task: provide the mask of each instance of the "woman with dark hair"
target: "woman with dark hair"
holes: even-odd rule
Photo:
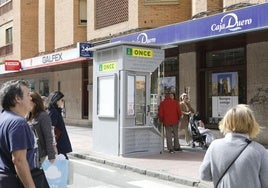
[[[52,133],[53,128],[51,122],[51,120],[48,114],[45,110],[44,104],[42,99],[40,95],[36,92],[31,92],[30,95],[32,97],[33,107],[32,111],[29,114],[28,118],[28,122],[31,127],[35,133],[37,138],[38,138],[38,144],[40,161],[42,164],[45,159],[46,156],[48,156],[48,160],[52,163],[55,159],[55,155],[57,151],[56,149],[56,145],[53,132]]]
[[[67,153],[68,153],[72,152],[72,148],[71,144],[66,128],[62,115],[62,108],[64,104],[64,102],[63,97],[64,97],[63,93],[59,91],[56,91],[49,94],[47,102],[48,106],[48,108],[47,110],[52,122],[52,126],[54,126],[58,153],[61,154],[65,155],[66,159],[68,159]]]

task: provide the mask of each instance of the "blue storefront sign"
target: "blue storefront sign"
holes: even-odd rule
[[[92,44],[90,43],[79,43],[79,49],[80,57],[93,57],[93,55],[92,51],[88,50],[92,47]]]
[[[111,42],[121,41],[128,42],[132,42],[156,44],[176,44],[207,39],[217,37],[231,35],[264,29],[268,29],[268,3],[264,3],[266,4],[257,5],[224,13],[219,14],[198,19],[162,27],[124,36],[112,39],[111,38]]]

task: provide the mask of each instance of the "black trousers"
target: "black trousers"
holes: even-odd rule
[[[21,188],[19,181],[19,180],[16,175],[10,174],[9,175],[0,173],[0,188]]]

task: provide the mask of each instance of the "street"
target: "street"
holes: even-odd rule
[[[88,170],[93,168],[83,167],[85,168],[79,167],[80,163],[85,164],[93,164],[96,166],[103,165],[102,167],[110,169],[111,166],[115,167],[116,171],[121,172],[120,175],[123,174],[125,175],[130,173],[133,174],[126,177],[143,177],[137,179],[140,181],[144,179],[144,173],[146,173],[146,179],[150,179],[150,177],[159,179],[162,182],[169,182],[165,179],[168,177],[173,183],[181,183],[175,186],[193,186],[194,184],[205,183],[200,181],[198,175],[198,169],[203,158],[205,151],[198,147],[194,148],[182,145],[183,151],[181,152],[177,152],[174,154],[170,154],[167,152],[160,154],[132,157],[126,157],[110,155],[106,153],[98,153],[93,150],[92,134],[93,134],[92,128],[88,127],[70,126],[66,126],[73,148],[73,152],[69,154],[70,159],[77,161],[75,172],[74,177],[74,184],[70,188],[75,186],[79,182],[80,184],[84,183],[81,187],[92,185],[96,185],[95,181],[97,181],[99,177],[104,178],[100,180],[106,182],[103,173],[96,178],[92,178],[96,173]],[[213,187],[206,182],[204,187]],[[124,182],[136,181],[132,179],[128,179]],[[76,173],[78,167],[79,173]],[[183,140],[179,141],[183,144]],[[131,186],[127,183],[127,187]],[[89,162],[94,160],[94,163]],[[112,181],[108,181],[110,184]],[[91,177],[94,181],[92,182]],[[121,176],[121,180],[123,180]]]
[[[129,171],[107,165],[97,163],[87,160],[79,159],[71,157],[70,160],[74,165],[74,171],[73,184],[69,185],[68,188],[127,188],[176,188],[189,188],[189,186],[182,185],[167,181],[162,180],[144,175]]]

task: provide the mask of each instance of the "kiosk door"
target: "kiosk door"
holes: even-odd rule
[[[145,73],[125,71],[121,71],[121,80],[123,86],[125,86],[121,88],[127,88],[122,90],[121,92],[121,96],[122,104],[121,108],[123,111],[123,120],[122,118],[123,127],[134,126],[149,126],[150,122],[150,73]]]

